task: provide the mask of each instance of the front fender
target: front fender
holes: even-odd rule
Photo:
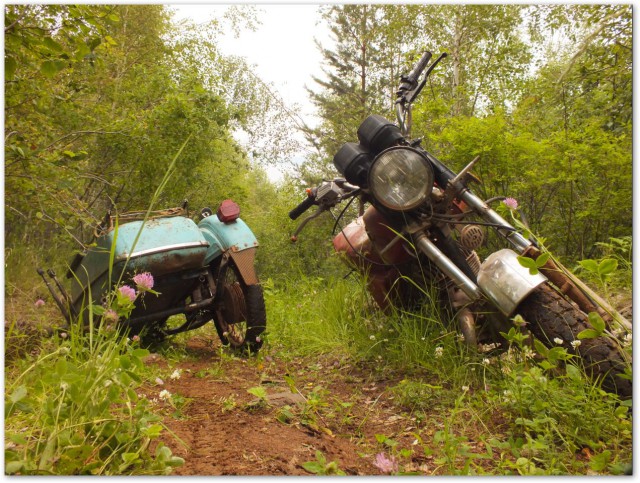
[[[254,234],[243,220],[239,218],[231,222],[225,223],[221,222],[214,214],[205,218],[199,222],[198,227],[210,245],[205,257],[204,263],[208,264],[224,252],[230,250],[233,254],[250,248],[257,248],[258,242]]]

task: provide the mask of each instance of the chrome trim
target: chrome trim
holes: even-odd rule
[[[207,247],[210,245],[207,241],[199,241],[197,242],[192,242],[169,245],[166,245],[161,247],[138,251],[131,254],[124,253],[116,258],[117,261],[119,261],[136,258],[142,256],[156,254],[178,249],[193,248],[197,248],[202,246]]]
[[[508,249],[503,249],[489,255],[482,264],[478,276],[478,285],[485,294],[503,314],[509,317],[514,313],[522,301],[535,289],[542,284],[547,282],[547,278],[539,272],[534,275],[530,274],[529,269],[521,265],[518,260],[518,256],[515,251]]]

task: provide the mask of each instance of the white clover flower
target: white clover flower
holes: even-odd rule
[[[469,386],[462,386],[461,388],[463,392],[465,392],[469,391]]]
[[[437,346],[435,350],[435,357],[438,358],[442,357],[443,353],[443,347],[441,346]]]
[[[581,344],[581,340],[574,340],[571,342],[571,346],[572,346],[574,350],[578,348]]]
[[[369,338],[371,339],[369,340],[374,340],[376,339],[375,335],[371,334]]]
[[[463,342],[465,341],[465,337],[464,334],[461,333],[457,335],[457,338],[459,342]]]
[[[495,349],[501,345],[500,343],[493,343],[489,344],[480,344],[480,352],[485,353],[489,352]]]
[[[525,358],[533,358],[535,354],[534,353],[530,348],[525,346],[522,350],[522,353]]]
[[[160,385],[164,385],[164,381],[160,378],[158,376],[155,380],[156,384]]]
[[[565,342],[560,338],[557,337],[553,339],[554,343],[558,345],[561,345]]]
[[[64,382],[60,384],[60,388],[64,391],[66,391],[67,390],[69,386],[68,383]]]
[[[180,379],[181,373],[182,372],[178,369],[175,369],[170,376],[170,379],[175,380]]]
[[[491,363],[490,359],[486,358],[484,358],[482,362],[483,365],[487,366]]]
[[[159,398],[163,400],[168,400],[170,399],[172,395],[168,390],[164,389],[159,394]]]

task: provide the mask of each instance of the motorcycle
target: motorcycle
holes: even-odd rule
[[[560,342],[568,353],[581,356],[592,376],[601,378],[603,388],[616,392],[622,397],[631,397],[632,383],[625,370],[628,365],[619,342],[611,336],[578,339],[578,333],[591,328],[588,314],[596,311],[608,324],[607,331],[614,327],[630,332],[631,324],[583,283],[490,207],[491,203],[504,197],[485,201],[472,192],[468,185],[479,180],[470,172],[478,157],[457,174],[421,146],[421,139],[411,139],[411,108],[434,68],[447,54],[442,54],[429,65],[432,54],[426,51],[407,76],[402,76],[395,106],[397,125],[376,114],[366,118],[357,130],[358,143],[346,142],[334,156],[333,162],[341,177],[323,181],[319,186],[307,190],[307,197],[288,214],[294,221],[314,205],[317,211],[304,219],[291,236],[294,242],[307,223],[345,200],[360,200],[360,216],[342,229],[333,239],[334,249],[367,278],[368,289],[379,308],[385,310],[394,305],[407,306],[423,297],[428,287],[437,286],[442,301],[450,308],[466,342],[475,347],[480,340],[496,339],[501,329],[514,326],[511,321],[518,314],[526,323],[526,327],[538,340],[553,348]],[[477,251],[485,245],[487,227],[513,247],[496,250],[481,261]],[[337,226],[346,209],[336,219]]]
[[[53,283],[45,277],[44,269],[38,270],[68,324],[78,323],[88,328],[90,319],[98,314],[99,323],[104,323],[108,294],[126,282],[128,294],[133,294],[139,275],[153,291],[135,298],[133,307],[128,317],[117,321],[117,327],[131,336],[139,335],[149,341],[160,341],[166,337],[201,327],[212,319],[221,342],[237,350],[258,352],[262,344],[260,336],[266,327],[266,314],[263,293],[254,265],[258,240],[240,216],[239,206],[231,200],[224,200],[214,215],[210,208],[202,209],[199,224],[190,219],[186,200],[180,207],[150,212],[108,213],[95,231],[95,242],[71,261],[66,277],[70,279],[71,288],[69,293],[51,269],[47,272]],[[175,324],[171,317],[180,314],[185,316]]]

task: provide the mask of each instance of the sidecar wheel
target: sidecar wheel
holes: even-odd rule
[[[260,285],[246,285],[240,275],[236,266],[232,264],[228,269],[226,282],[218,289],[223,291],[222,296],[222,304],[214,310],[214,323],[219,337],[223,344],[228,345],[237,350],[256,352],[261,348],[263,342],[260,336],[266,328],[266,311],[262,288]]]
[[[558,346],[554,339],[559,339],[563,341],[562,345],[570,353],[579,355],[583,360],[586,371],[594,377],[601,379],[603,389],[616,393],[623,399],[632,397],[632,384],[631,380],[620,377],[628,365],[618,343],[606,334],[592,339],[581,339],[579,347],[575,350],[571,345],[571,341],[578,340],[577,334],[584,330],[592,328],[588,321],[588,316],[548,285],[542,285],[537,289],[519,306],[518,313],[528,322],[527,327],[532,334],[546,345],[550,347]]]

